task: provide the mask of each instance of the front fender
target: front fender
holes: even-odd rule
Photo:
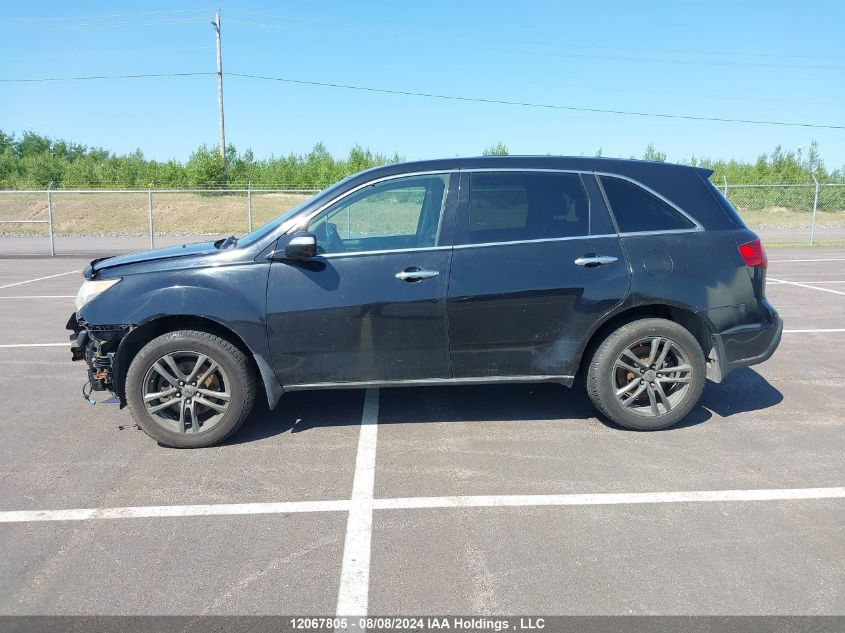
[[[270,264],[249,263],[237,265],[133,274],[125,275],[121,282],[94,299],[80,310],[78,316],[93,325],[124,324],[136,326],[167,316],[197,316],[211,319],[234,331],[252,351],[267,353],[267,342],[264,321],[266,310],[266,287]]]
[[[144,339],[146,334],[158,330],[155,324],[176,319],[179,324],[189,324],[192,319],[199,323],[210,322],[235,335],[253,357],[263,380],[271,409],[283,392],[272,368],[265,326],[267,278],[270,264],[252,263],[240,265],[126,275],[121,282],[84,306],[79,315],[86,323],[94,325],[116,324],[129,325],[132,329],[121,343],[116,359],[115,374],[121,378],[116,383],[122,385],[126,370],[131,359],[132,343]],[[168,285],[161,286],[165,279]]]

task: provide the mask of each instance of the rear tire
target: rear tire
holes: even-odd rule
[[[191,330],[181,330],[164,334],[152,340],[139,351],[130,365],[126,381],[126,397],[132,415],[138,425],[153,439],[165,446],[180,448],[195,448],[211,446],[231,436],[245,420],[253,406],[256,390],[256,379],[249,361],[243,352],[229,341],[207,332]]]
[[[704,355],[700,345],[688,330],[673,321],[656,318],[647,318],[627,323],[610,334],[602,341],[592,358],[587,371],[586,386],[588,394],[596,408],[610,420],[626,428],[643,431],[663,429],[678,423],[698,404],[705,384],[706,370]]]

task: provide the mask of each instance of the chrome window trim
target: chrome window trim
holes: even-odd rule
[[[443,198],[435,234],[435,246],[439,246],[443,224],[445,218],[447,213],[447,208],[448,198],[451,191],[452,182],[455,178],[455,172],[448,172],[448,176],[446,182],[446,187],[443,194]],[[460,177],[458,173],[457,177],[458,181]],[[458,185],[456,189],[460,186]]]
[[[583,240],[596,239],[617,238],[618,234],[612,234],[589,235],[581,236],[572,236],[552,238],[542,238],[527,240],[519,240],[495,242],[489,242],[473,244],[463,244],[452,246],[456,250],[460,249],[477,248],[518,244],[525,244]]]
[[[558,173],[581,174],[592,174],[593,172],[589,170],[561,169],[555,168],[535,168],[525,167],[521,168],[511,167],[504,167],[500,168],[471,168],[461,169],[460,171],[465,173],[484,172],[547,172]]]
[[[601,181],[601,177],[615,178],[627,181],[641,188],[665,203],[679,213],[694,225],[692,228],[684,229],[676,229],[632,232],[619,232],[620,237],[640,235],[652,235],[682,233],[699,232],[704,231],[704,227],[692,216],[675,203],[658,192],[639,181],[624,175],[607,172],[601,172],[597,171],[593,174],[598,177],[598,181],[605,197],[605,201],[618,227],[618,222],[612,205],[607,197],[604,187]]]
[[[382,255],[396,253],[422,252],[448,250],[452,249],[452,246],[434,246],[430,247],[407,248],[399,249],[389,249],[365,251],[360,251],[340,253],[323,254],[316,256],[323,259],[344,258],[368,255]]]
[[[687,229],[673,229],[649,231],[627,232],[620,233],[617,235],[621,238],[645,236],[680,234],[685,234],[702,232],[704,228],[691,228]]]
[[[441,246],[399,249],[371,251],[363,251],[344,253],[336,253],[321,255],[319,257],[325,259],[350,257],[366,255],[380,255],[393,253],[423,252],[456,249],[480,248],[485,247],[538,243],[594,239],[616,238],[619,235],[615,234],[604,234],[588,236],[574,236],[555,238],[542,238],[530,240],[520,240],[497,242],[492,242],[473,244],[464,244],[452,246]]]

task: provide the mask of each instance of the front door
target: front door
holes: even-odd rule
[[[587,193],[598,192],[593,174],[533,171],[481,172],[463,173],[447,307],[454,378],[511,376],[557,378],[574,375],[576,354],[585,337],[603,315],[622,302],[629,289],[629,274],[625,256],[604,204]]]
[[[442,220],[449,206],[454,207],[456,187],[450,187],[450,174],[425,174],[384,180],[353,191],[310,220],[305,229],[317,235],[319,255],[311,260],[275,262],[271,265],[267,301],[267,330],[273,361],[279,381],[285,386],[351,382],[377,382],[450,377],[445,303],[452,247],[441,245]]]

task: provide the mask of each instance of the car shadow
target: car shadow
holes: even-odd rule
[[[378,421],[380,425],[407,424],[483,422],[511,422],[515,424],[526,424],[553,420],[585,422],[598,420],[612,430],[632,432],[606,419],[597,412],[582,388],[567,389],[557,384],[502,384],[496,385],[390,388],[381,389]],[[299,433],[325,427],[355,426],[360,424],[365,391],[361,389],[293,392],[284,395],[274,411],[269,410],[263,393],[258,394],[254,410],[241,429],[225,443],[232,444],[256,441],[284,433]],[[756,371],[747,368],[735,372],[722,384],[707,383],[700,404],[680,423],[662,431],[669,432],[702,424],[715,416],[723,418],[776,406],[784,396]]]
[[[336,427],[360,425],[365,393],[363,389],[338,389],[330,390],[292,392],[284,394],[274,410],[269,410],[266,397],[262,389],[257,393],[254,408],[241,428],[222,444],[238,444],[261,440],[284,433],[297,433],[316,427]]]
[[[758,411],[772,407],[783,401],[783,394],[757,372],[749,367],[732,372],[722,384],[707,382],[701,401],[701,406],[722,417],[726,418],[736,414]]]

